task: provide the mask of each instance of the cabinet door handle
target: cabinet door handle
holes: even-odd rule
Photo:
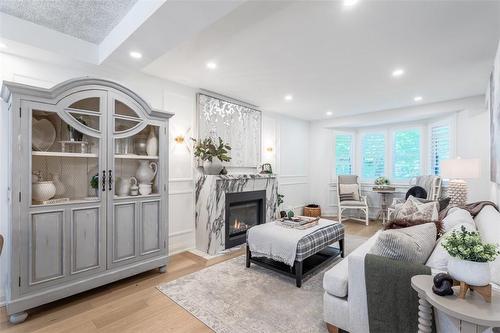
[[[112,175],[112,170],[110,170],[108,171],[109,175],[109,191],[112,191],[113,178]]]
[[[101,178],[102,189],[103,193],[106,189],[106,172],[104,169],[102,172],[102,180]]]

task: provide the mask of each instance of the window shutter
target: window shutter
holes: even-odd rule
[[[341,134],[336,135],[335,150],[336,175],[348,175],[352,174],[352,135]]]
[[[380,176],[383,176],[385,172],[385,138],[384,134],[378,133],[372,133],[364,135],[362,142],[362,179],[374,179]]]
[[[408,179],[417,176],[421,173],[420,148],[420,130],[416,129],[409,130],[403,130],[395,132],[393,151],[393,177],[396,179]]]
[[[431,174],[436,175],[440,175],[440,162],[450,158],[450,129],[448,125],[444,125],[442,126],[436,126],[431,128],[431,147],[430,151],[431,155]]]

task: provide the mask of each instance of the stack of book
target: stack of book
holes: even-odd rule
[[[290,228],[302,230],[307,229],[316,225],[319,223],[319,217],[315,217],[297,216],[299,217],[294,217],[290,219],[286,219],[282,218],[277,220],[277,223],[281,226],[286,228]]]

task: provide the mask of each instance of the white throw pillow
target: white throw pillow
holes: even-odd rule
[[[459,232],[463,225],[468,231],[476,231],[475,227],[469,223],[462,223],[456,225],[450,230],[447,231],[443,236],[439,238],[435,247],[427,261],[425,266],[435,269],[443,271],[447,271],[447,266],[448,262],[451,257],[451,255],[446,251],[442,245],[444,238],[448,236],[455,230]]]
[[[487,205],[483,208],[474,220],[482,241],[486,243],[491,243],[500,245],[500,213],[492,206]],[[500,285],[500,256],[495,261],[491,263],[491,281],[499,285]]]
[[[348,194],[353,193],[353,196],[355,201],[359,201],[360,199],[359,193],[358,184],[340,184],[340,194]]]
[[[443,220],[443,233],[446,233],[454,228],[454,226],[461,224],[468,224],[472,225],[475,229],[476,227],[473,219],[469,212],[463,209],[455,209],[449,213],[448,214]]]

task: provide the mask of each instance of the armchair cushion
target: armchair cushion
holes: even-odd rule
[[[344,206],[348,206],[365,207],[366,205],[364,201],[351,200],[347,200],[345,201],[341,201],[341,205]]]

